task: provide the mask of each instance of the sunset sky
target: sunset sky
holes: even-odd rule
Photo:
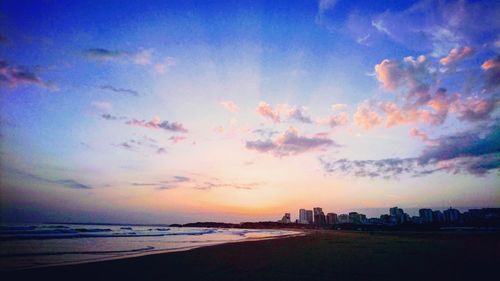
[[[362,211],[373,216],[394,205],[404,208],[500,207],[500,111],[500,2],[494,1],[155,1],[6,1],[0,1],[0,201],[2,221],[79,221],[153,223],[276,220],[289,211],[295,220],[299,208],[323,207],[326,212]]]

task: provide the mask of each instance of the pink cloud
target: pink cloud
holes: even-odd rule
[[[263,117],[271,120],[276,123],[279,123],[280,121],[280,116],[278,111],[273,110],[273,109],[268,103],[261,101],[257,109],[257,113]]]
[[[155,116],[151,121],[132,119],[126,122],[126,124],[131,125],[144,127],[154,129],[162,129],[174,132],[178,132],[187,133],[188,131],[183,125],[183,124],[177,122],[161,121],[159,117]]]
[[[27,84],[35,85],[52,90],[58,90],[57,86],[53,83],[44,81],[39,77],[37,73],[23,66],[15,66],[11,65],[6,61],[0,59],[0,85],[6,84],[8,87],[14,88],[20,85],[29,85]]]
[[[233,113],[236,113],[240,111],[240,108],[232,101],[223,101],[219,103],[229,111]]]
[[[171,57],[167,57],[163,62],[156,63],[154,66],[154,69],[157,73],[162,74],[163,74],[168,71],[168,69],[176,64],[176,60],[175,59]]]
[[[289,127],[284,133],[277,136],[273,139],[250,141],[246,141],[246,149],[255,150],[262,153],[271,153],[277,157],[295,155],[307,152],[325,149],[331,146],[338,146],[332,139],[327,138],[328,134],[318,134],[311,136],[300,135],[298,131],[293,127]]]
[[[444,65],[448,65],[457,62],[473,55],[475,50],[471,47],[466,46],[466,47],[459,48],[455,48],[451,49],[451,50],[447,56],[440,59],[440,63]]]
[[[384,122],[383,116],[382,118],[377,112],[372,109],[370,105],[365,102],[365,103],[362,104],[358,106],[357,110],[353,116],[355,124],[360,127],[366,129],[368,129],[379,126]]]
[[[317,123],[322,124],[330,126],[332,128],[339,126],[341,126],[347,124],[349,121],[349,114],[346,112],[340,112],[339,114],[331,116],[327,118],[323,119],[319,119]]]

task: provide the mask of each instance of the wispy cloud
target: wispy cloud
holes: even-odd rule
[[[232,101],[221,101],[220,103],[224,108],[233,113],[236,113],[240,111],[240,108]]]
[[[112,50],[101,48],[89,48],[91,49],[87,49],[83,52],[88,58],[92,59],[105,61],[118,59],[126,56],[126,52]]]
[[[167,152],[166,148],[158,144],[158,142],[153,139],[145,136],[139,139],[131,139],[127,141],[118,144],[114,144],[114,146],[128,150],[133,151],[137,151],[142,147],[153,151],[157,154],[163,154]]]
[[[14,173],[26,178],[51,184],[53,184],[66,187],[73,189],[90,189],[94,188],[91,185],[85,184],[73,179],[52,179],[40,176],[27,172],[15,169],[8,169],[10,170]]]
[[[427,141],[428,145],[418,157],[408,158],[391,158],[375,160],[354,160],[344,159],[328,160],[324,158],[319,159],[326,173],[338,173],[360,177],[370,177],[397,178],[402,175],[419,176],[424,176],[440,171],[455,173],[466,173],[474,175],[483,175],[489,172],[500,168],[500,127],[495,126],[481,130],[478,129],[461,133],[454,135],[445,136],[435,139],[431,139],[426,135],[418,131],[414,131],[415,136],[423,137]]]
[[[260,140],[246,141],[246,148],[248,149],[257,151],[263,153],[270,153],[277,157],[289,156],[317,150],[325,149],[332,146],[338,146],[334,141],[322,135],[306,136],[300,135],[296,129],[290,126],[283,134],[279,135],[273,139],[271,138]]]
[[[39,75],[35,72],[24,66],[20,66],[10,65],[6,60],[0,60],[0,86],[6,86],[12,88],[22,85],[34,85],[51,90],[57,90],[58,88],[56,84],[52,82],[42,80]]]
[[[175,122],[163,121],[158,117],[154,117],[151,121],[132,119],[126,122],[126,124],[131,125],[154,129],[161,129],[173,132],[188,133],[188,131],[184,126],[182,123]]]
[[[117,93],[127,95],[136,96],[136,97],[140,95],[139,92],[136,91],[131,89],[121,88],[117,88],[110,85],[102,85],[98,87],[101,89],[108,90]]]

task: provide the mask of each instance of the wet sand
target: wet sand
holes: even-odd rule
[[[172,280],[481,280],[490,279],[497,275],[500,258],[500,233],[479,233],[457,232],[451,233],[377,232],[313,231],[307,235],[269,240],[234,243],[204,247],[182,252],[167,253],[91,263],[42,268],[2,273],[9,280]]]

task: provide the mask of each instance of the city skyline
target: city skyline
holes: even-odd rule
[[[0,221],[77,221],[147,223],[182,223],[207,220],[230,222],[271,220],[305,205],[318,206],[338,214],[353,210],[374,216],[395,205],[408,209],[455,207],[459,210],[500,206],[500,101],[500,4],[496,1],[393,1],[385,2],[313,0],[309,1],[78,1],[64,6],[56,1],[1,1],[0,8]]]

